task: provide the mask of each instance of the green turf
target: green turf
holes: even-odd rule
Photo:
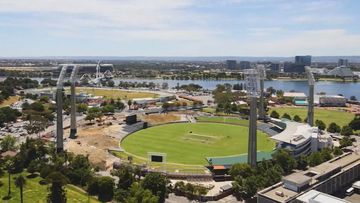
[[[332,110],[315,108],[314,114],[315,116],[315,120],[318,119],[324,121],[327,126],[332,122],[334,122],[341,126],[348,125],[348,124],[354,117],[354,115],[350,113],[338,110]],[[275,108],[271,108],[269,111],[269,115],[272,111],[272,110],[276,110],[280,115],[280,118],[284,113],[288,113],[292,118],[296,115],[300,116],[302,120],[306,118],[307,116],[307,107],[279,107]]]
[[[197,120],[200,122],[219,122],[224,123],[237,124],[241,125],[248,126],[249,122],[248,120],[241,119],[234,117],[222,117],[216,116],[212,117],[200,116],[202,117],[197,117]]]
[[[26,178],[26,174],[27,176],[29,174],[25,172],[23,174],[25,177],[26,179],[26,184],[23,191],[24,197],[24,201],[25,203],[29,202],[34,203],[45,203],[47,198],[48,190],[48,185],[39,185],[39,181],[43,179],[41,177],[31,178]],[[77,187],[72,185],[67,185],[66,187],[67,203],[83,203],[88,202],[88,198],[87,194]],[[18,176],[18,174],[11,175],[11,199],[7,202],[11,203],[20,203],[20,195],[19,188],[16,188],[14,184],[14,178]],[[7,201],[1,199],[5,196],[7,196],[8,186],[8,177],[6,173],[4,176],[0,177],[0,180],[5,184],[0,187],[0,202],[5,202]],[[90,203],[95,203],[99,201],[92,197],[90,199]]]
[[[156,152],[167,153],[167,162],[179,163],[184,164],[202,165],[206,164],[205,157],[218,156],[224,156],[247,153],[248,137],[248,127],[227,124],[207,123],[180,123],[178,124],[171,124],[158,126],[139,131],[125,138],[121,145],[126,151],[137,156],[146,157],[148,152]],[[266,134],[258,131],[258,150],[265,151],[270,151],[274,148],[275,144]]]

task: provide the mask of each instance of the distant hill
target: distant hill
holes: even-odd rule
[[[201,56],[195,57],[175,56],[173,57],[169,56],[165,57],[159,56],[154,57],[152,56],[123,56],[125,57],[119,56],[46,56],[44,57],[0,57],[0,59],[31,59],[38,60],[42,59],[59,60],[111,60],[115,61],[119,60],[126,61],[212,61],[216,62],[228,60],[247,61],[255,62],[260,61],[285,62],[283,61],[294,61],[294,57],[262,57],[240,56]],[[347,59],[351,62],[356,63],[360,63],[360,56],[313,56],[312,59],[313,62],[328,62],[333,63],[337,62],[339,58]]]

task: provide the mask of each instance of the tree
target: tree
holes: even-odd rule
[[[251,176],[246,178],[238,177],[237,177],[233,183],[233,188],[235,196],[245,199],[251,198],[252,197],[256,194],[259,182],[258,178],[255,176]]]
[[[339,147],[334,147],[333,152],[333,153],[335,156],[339,156],[343,154],[343,152],[341,148]]]
[[[140,184],[136,183],[133,183],[131,186],[130,191],[128,196],[125,200],[124,202],[127,203],[155,203],[159,202],[159,197],[153,195],[151,191],[147,189],[142,188]]]
[[[321,155],[324,162],[329,160],[333,158],[332,154],[332,150],[329,148],[323,148],[320,152]]]
[[[321,120],[317,120],[316,119],[315,124],[320,130],[325,130],[326,128],[326,124]]]
[[[282,117],[283,118],[290,120],[291,120],[291,116],[289,114],[285,113],[284,113]]]
[[[88,110],[88,105],[84,103],[80,103],[79,105],[78,103],[76,110],[77,108],[77,112],[84,113]]]
[[[296,160],[291,156],[289,151],[285,149],[279,149],[272,155],[275,162],[275,163],[279,164],[286,174],[289,174],[295,167],[296,169]]]
[[[71,183],[78,185],[85,186],[88,179],[92,176],[91,167],[88,157],[83,155],[76,155],[70,162],[70,163],[68,167],[69,169],[66,175],[70,180]]]
[[[301,155],[297,160],[297,169],[302,170],[306,170],[306,169],[308,165],[308,163],[306,157],[303,155]]]
[[[11,193],[11,184],[10,179],[11,181],[11,175],[13,167],[13,159],[11,158],[6,158],[5,163],[4,165],[6,170],[7,170],[8,176],[8,195],[6,196],[10,197]]]
[[[353,141],[352,142],[352,138],[351,140],[348,136],[344,136],[346,137],[342,137],[344,138],[340,140],[340,147],[343,148],[349,146],[351,146]]]
[[[308,162],[309,166],[312,166],[310,167],[316,166],[322,163],[324,162],[322,161],[324,161],[322,156],[320,152],[315,152],[311,153],[308,157]]]
[[[234,164],[231,168],[229,172],[230,175],[234,178],[238,176],[240,176],[244,178],[248,177],[252,175],[254,175],[254,171],[252,169],[248,164],[238,163],[239,164]]]
[[[277,120],[280,116],[278,112],[274,110],[273,110],[270,115],[270,117],[275,118],[277,118]]]
[[[98,180],[98,199],[103,202],[107,202],[112,200],[114,193],[114,180],[110,177],[104,176],[106,177],[100,177]]]
[[[356,131],[356,130],[360,130],[360,116],[356,116],[349,124],[349,125],[352,129]]]
[[[30,109],[31,109],[38,112],[43,112],[45,109],[44,105],[40,102],[35,102],[31,104],[30,105]]]
[[[293,119],[295,122],[302,122],[302,119],[297,115],[295,115]]]
[[[67,199],[66,196],[66,192],[64,188],[65,185],[69,182],[68,179],[61,173],[56,171],[49,174],[47,178],[46,178],[51,185],[49,188],[49,193],[47,197],[47,202],[50,203],[66,203]]]
[[[142,187],[151,191],[153,195],[159,197],[159,202],[164,202],[167,194],[167,189],[166,184],[167,186],[167,181],[166,177],[159,173],[151,173],[147,174],[142,182]]]
[[[327,129],[328,132],[333,133],[340,133],[341,129],[340,126],[333,122],[331,123],[330,123],[329,127]]]
[[[129,108],[132,104],[132,100],[129,99],[128,102],[128,103]]]
[[[29,123],[25,125],[25,128],[28,134],[37,134],[38,136],[39,139],[40,137],[40,133],[45,130],[47,126],[47,122],[48,122],[43,116],[35,115],[30,115],[29,119]]]
[[[341,135],[348,136],[353,135],[353,131],[351,127],[349,126],[343,126],[342,130],[341,131]]]
[[[115,107],[113,105],[109,104],[106,105],[102,108],[102,112],[105,113],[114,113],[115,111]]]
[[[15,180],[15,186],[19,188],[20,190],[20,197],[21,203],[23,203],[23,188],[26,183],[26,179],[21,175],[19,175]]]
[[[1,150],[0,148],[0,150],[4,152],[7,151],[12,151],[16,150],[16,145],[15,147],[16,139],[16,138],[11,135],[7,135],[1,140],[0,145]]]
[[[355,101],[357,101],[356,95],[355,97],[354,95],[350,97],[350,100]]]
[[[124,165],[119,169],[113,172],[113,175],[117,176],[119,179],[117,187],[121,189],[128,190],[128,188],[133,184],[131,183],[135,182],[135,176],[133,172],[134,172],[132,166],[128,165]]]
[[[85,118],[85,120],[90,121],[91,124],[93,122],[91,121],[95,119],[95,118],[93,114],[87,114]]]

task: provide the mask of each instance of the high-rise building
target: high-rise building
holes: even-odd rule
[[[251,63],[248,61],[240,61],[240,69],[250,69],[251,67]]]
[[[305,65],[301,64],[298,64],[290,62],[286,62],[285,64],[284,62],[284,72],[289,73],[304,73],[305,71]]]
[[[269,67],[269,68],[271,71],[272,72],[280,72],[280,64],[278,63],[271,63]]]
[[[338,65],[339,67],[342,66],[348,67],[348,60],[346,59],[339,59],[338,61]]]
[[[237,64],[236,60],[226,60],[226,68],[231,70],[235,70],[237,68]]]
[[[306,66],[311,66],[311,56],[309,55],[305,55],[307,56],[295,56],[295,64],[301,65],[299,64]]]

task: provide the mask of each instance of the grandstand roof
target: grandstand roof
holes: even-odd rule
[[[327,73],[327,75],[337,76],[342,77],[350,77],[354,76],[354,74],[350,68],[346,67],[337,67]]]
[[[284,121],[286,125],[286,126],[285,130],[280,133],[276,135],[271,137],[273,139],[279,141],[284,142],[295,145],[299,144],[305,141],[312,136],[314,135],[312,134],[317,134],[317,132],[314,132],[314,128],[307,124],[289,121]]]
[[[214,165],[212,166],[219,165],[232,165],[238,163],[247,163],[247,154],[239,154],[241,155],[237,155],[218,157],[207,157],[206,159],[210,165]],[[258,151],[257,154],[257,161],[260,161],[264,159],[267,160],[272,158],[272,152],[268,152]]]

